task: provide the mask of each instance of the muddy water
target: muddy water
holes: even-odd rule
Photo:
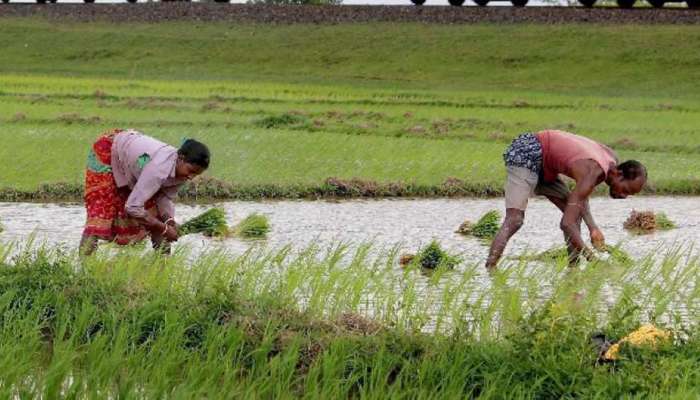
[[[301,248],[313,243],[324,245],[342,241],[354,245],[371,241],[377,249],[387,249],[397,245],[404,251],[412,252],[432,239],[437,239],[453,252],[462,254],[466,262],[483,263],[489,248],[477,239],[461,236],[454,232],[463,220],[476,221],[482,214],[491,209],[503,210],[503,201],[499,199],[482,200],[466,199],[431,199],[405,200],[357,200],[334,202],[322,201],[228,202],[222,204],[232,225],[251,213],[255,212],[267,215],[273,228],[267,239],[262,242],[253,242],[232,238],[221,241],[213,241],[197,235],[182,238],[177,244],[198,251],[217,248],[224,248],[234,253],[243,252],[252,245],[263,245],[274,248],[289,244],[296,248]],[[700,234],[700,197],[639,197],[625,200],[597,198],[591,200],[591,209],[596,220],[611,244],[622,243],[622,247],[634,257],[644,256],[661,246],[684,244]],[[72,248],[77,245],[85,218],[84,208],[80,205],[17,203],[0,203],[0,220],[6,229],[0,235],[0,241],[5,242],[24,239],[34,234],[38,241]],[[558,227],[560,212],[546,200],[532,199],[528,209],[524,226],[514,237],[506,250],[505,256],[515,256],[525,251],[539,251],[563,244],[563,237]],[[678,225],[678,229],[642,236],[631,235],[621,227],[632,209],[664,212]],[[178,205],[178,220],[182,221],[205,210],[207,206]]]
[[[503,208],[503,200],[446,199],[423,199],[418,200],[357,200],[336,202],[318,201],[232,202],[222,204],[232,225],[254,212],[267,215],[273,228],[265,241],[247,241],[235,238],[213,240],[197,235],[186,236],[177,243],[176,247],[186,247],[195,257],[198,252],[221,249],[233,254],[241,253],[253,246],[264,246],[270,249],[291,245],[295,249],[302,249],[312,244],[324,247],[343,242],[353,246],[371,242],[375,251],[387,250],[398,246],[402,252],[414,252],[432,239],[436,239],[453,253],[461,254],[465,262],[456,268],[465,271],[469,264],[479,264],[471,284],[473,288],[457,295],[473,305],[483,293],[490,293],[492,282],[482,265],[489,248],[477,239],[460,235],[454,232],[465,219],[475,221],[488,210]],[[618,244],[633,257],[644,257],[660,249],[690,244],[700,232],[700,198],[682,197],[642,197],[627,200],[595,199],[591,201],[592,212],[610,244]],[[77,246],[85,219],[85,211],[81,205],[14,203],[0,203],[0,220],[6,229],[0,235],[0,242],[22,242],[29,237],[35,237],[36,242],[73,249]],[[505,257],[516,257],[524,252],[541,251],[564,243],[559,227],[560,212],[545,200],[531,200],[523,227],[514,237],[505,252]],[[441,291],[448,280],[460,279],[461,273],[445,275],[436,287],[420,277],[414,282],[416,294],[422,298],[429,318],[421,329],[429,332],[452,324],[450,316],[440,328]],[[621,227],[632,209],[664,212],[678,225],[678,229],[641,236],[630,235]],[[668,306],[685,323],[698,320],[696,314],[700,305],[674,302]],[[194,206],[180,205],[177,209],[179,222],[192,217],[212,206]],[[619,288],[607,287],[601,297],[601,311],[610,308],[619,296]],[[379,309],[375,296],[368,292],[365,304],[359,311],[374,317]],[[395,277],[387,277],[398,294],[404,291],[401,269],[397,268]],[[535,299],[544,300],[553,293],[545,278],[540,284]],[[535,275],[539,274],[536,264],[526,269]],[[301,305],[306,302],[305,298],[299,298]]]

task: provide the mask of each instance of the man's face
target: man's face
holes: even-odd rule
[[[620,171],[616,170],[610,182],[609,187],[610,197],[617,199],[624,199],[631,195],[639,193],[642,189],[646,181],[645,177],[640,176],[635,179],[625,179]]]

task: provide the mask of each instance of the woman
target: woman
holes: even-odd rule
[[[84,198],[87,211],[87,219],[80,245],[80,254],[87,255],[93,253],[97,247],[99,239],[110,241],[123,245],[137,242],[150,235],[154,248],[166,252],[170,252],[170,243],[178,239],[177,227],[174,221],[174,200],[181,185],[201,173],[209,167],[210,152],[205,145],[189,138],[177,149],[134,130],[115,130],[100,137],[93,145],[88,157]]]

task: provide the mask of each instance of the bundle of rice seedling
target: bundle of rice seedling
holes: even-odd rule
[[[414,260],[416,256],[413,254],[402,254],[399,259],[399,263],[401,266],[405,266],[409,264]]]
[[[465,235],[469,235],[472,233],[473,225],[469,220],[465,220],[458,228],[456,232]]]
[[[662,212],[655,214],[656,219],[657,229],[662,230],[676,229],[676,224],[666,216],[666,214]]]
[[[429,269],[434,269],[440,266],[443,266],[447,268],[452,268],[462,260],[458,257],[449,255],[448,253],[442,250],[438,242],[433,240],[429,245],[424,248],[415,256],[418,260],[420,266]]]
[[[235,232],[240,236],[247,238],[264,238],[270,229],[270,225],[266,216],[261,214],[253,213],[247,217],[236,226]]]
[[[229,228],[225,218],[224,210],[220,208],[212,208],[186,222],[178,227],[178,232],[180,236],[196,233],[201,233],[206,236],[215,237],[226,236],[229,232]]]
[[[628,218],[624,223],[624,228],[638,234],[642,234],[651,233],[657,230],[666,230],[675,228],[677,226],[663,213],[655,213],[652,211],[639,211],[633,210]]]
[[[471,234],[476,237],[484,239],[493,239],[500,228],[500,223],[501,217],[499,212],[495,210],[491,210],[483,215],[471,229]]]

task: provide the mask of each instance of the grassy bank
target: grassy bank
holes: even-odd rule
[[[0,269],[0,391],[3,397],[64,397],[217,398],[505,398],[618,398],[625,395],[647,398],[692,398],[700,394],[700,376],[695,365],[700,351],[697,328],[698,286],[689,277],[697,276],[698,265],[668,254],[659,270],[644,260],[632,266],[602,264],[589,266],[583,275],[566,270],[563,263],[541,266],[550,272],[537,272],[537,266],[521,264],[487,278],[471,266],[459,266],[459,272],[440,271],[426,278],[415,270],[399,271],[394,254],[370,256],[366,247],[350,254],[342,246],[326,251],[311,248],[297,254],[287,249],[274,253],[253,250],[234,259],[211,254],[187,266],[182,255],[167,259],[130,253],[91,258],[80,264],[60,252],[28,251],[4,260]],[[617,340],[648,319],[674,331],[674,339],[654,349],[623,347],[620,360],[614,364],[596,365],[597,351],[589,339],[598,330]],[[436,333],[420,333],[430,327]]]
[[[694,172],[700,163],[700,138],[694,133],[700,122],[696,38],[699,34],[688,27],[654,26],[432,26],[416,24],[371,24],[324,26],[293,26],[162,23],[149,25],[49,24],[43,21],[6,19],[0,29],[6,41],[0,71],[0,132],[5,140],[0,152],[0,185],[6,187],[1,198],[52,198],[47,187],[62,182],[79,194],[87,148],[98,134],[113,127],[133,127],[176,145],[186,136],[199,138],[212,146],[214,161],[210,175],[228,184],[230,198],[303,197],[337,194],[327,188],[328,178],[362,181],[362,187],[386,187],[381,190],[345,190],[352,195],[450,195],[500,194],[504,176],[500,155],[507,143],[521,131],[558,128],[587,135],[614,147],[623,158],[637,158],[650,166],[651,193],[700,194],[700,185]],[[458,187],[445,190],[445,182]]]

